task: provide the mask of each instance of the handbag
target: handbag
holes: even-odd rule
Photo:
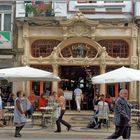
[[[61,107],[57,107],[54,112],[54,118],[58,119],[60,117],[61,113]]]
[[[31,103],[27,98],[27,111],[31,109]]]
[[[26,117],[27,116],[23,115],[19,118],[21,119],[21,123],[26,123],[27,121]]]

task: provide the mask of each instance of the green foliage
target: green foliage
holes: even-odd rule
[[[26,4],[25,9],[27,17],[29,15],[27,14],[32,14],[33,12],[34,16],[54,16],[54,13],[50,4],[42,5],[32,4],[34,5],[30,4]]]

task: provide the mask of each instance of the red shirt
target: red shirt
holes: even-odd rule
[[[37,100],[36,96],[32,94],[33,95],[28,96],[28,98],[32,105],[33,104],[37,101]]]
[[[112,103],[112,98],[105,98],[105,101],[109,103]]]
[[[38,101],[39,105],[38,108],[43,107],[45,107],[47,104],[47,99],[45,98],[39,98],[39,103]]]

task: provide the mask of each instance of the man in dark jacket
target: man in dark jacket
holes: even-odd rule
[[[128,95],[128,91],[125,89],[121,89],[119,95],[119,96],[116,101],[115,104],[114,115],[115,127],[115,131],[112,135],[107,138],[108,139],[116,139],[120,137],[121,135],[123,138],[124,139],[130,139],[131,123],[131,108],[127,100]]]

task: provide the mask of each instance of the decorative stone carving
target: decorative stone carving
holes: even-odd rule
[[[27,65],[27,56],[23,55],[22,58],[22,63],[25,65]]]
[[[107,55],[106,48],[104,46],[101,52],[101,53],[100,62],[101,60],[100,64],[105,67],[106,67],[106,59]]]
[[[54,47],[52,52],[50,56],[53,60],[55,63],[57,61],[58,57],[58,52],[59,52],[57,48],[58,47]]]
[[[73,18],[78,21],[86,17],[84,16],[80,11],[76,13]]]
[[[95,33],[96,27],[94,26],[95,27],[91,27],[91,38],[94,39],[95,39]]]
[[[68,36],[67,31],[67,27],[63,27],[63,33],[64,39],[67,39]]]
[[[68,35],[71,36],[79,36],[77,37],[84,36],[90,36],[91,31],[90,27],[87,26],[81,22],[76,22],[73,26],[69,27],[68,28]]]
[[[120,57],[118,55],[117,58],[115,60],[117,64],[121,61]]]
[[[131,65],[132,67],[136,67],[138,64],[138,57],[136,56],[132,56],[131,59]]]
[[[140,54],[140,47],[138,47],[138,54]]]
[[[138,35],[138,30],[136,25],[133,25],[132,28],[132,37],[135,37],[135,39]]]

